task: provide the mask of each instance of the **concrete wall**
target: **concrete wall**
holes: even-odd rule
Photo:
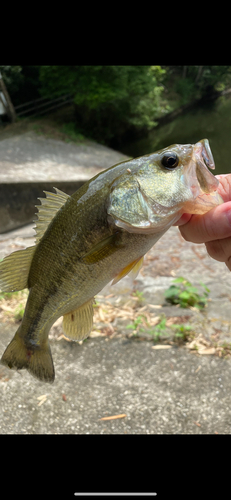
[[[23,183],[8,184],[0,183],[0,234],[15,229],[31,222],[37,218],[35,215],[37,211],[36,205],[41,204],[37,197],[45,197],[44,190],[54,192],[53,188],[54,186],[70,195],[74,193],[83,183],[83,181],[79,181],[67,182],[63,181],[59,182],[55,181],[47,182],[39,182]]]

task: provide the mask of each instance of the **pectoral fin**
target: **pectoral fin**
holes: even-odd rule
[[[93,309],[94,297],[87,302],[81,306],[74,310],[68,313],[63,316],[63,329],[66,336],[70,339],[75,341],[79,341],[85,339],[90,334],[93,324],[93,316],[94,312]]]
[[[120,272],[114,279],[112,283],[112,285],[115,285],[117,283],[129,273],[131,273],[132,279],[134,280],[138,274],[143,264],[144,257],[142,256],[143,257],[139,258],[132,262],[123,269]]]
[[[19,250],[12,253],[8,256],[4,258],[0,265],[0,290],[3,292],[11,292],[21,290],[28,287],[28,276],[33,256],[37,246],[33,246],[27,248],[23,250]]]
[[[92,247],[93,248],[82,257],[82,261],[88,264],[93,264],[98,262],[112,254],[118,250],[119,246],[117,233],[115,233],[104,239]]]

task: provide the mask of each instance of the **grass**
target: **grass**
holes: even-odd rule
[[[158,315],[150,310],[150,304],[143,305],[144,299],[143,295],[136,292],[130,296],[127,303],[116,306],[112,304],[104,297],[102,303],[97,299],[94,305],[94,328],[91,336],[103,336],[107,338],[111,337],[125,335],[127,330],[129,338],[149,339],[155,343],[161,341],[167,343],[180,345],[190,343],[195,339],[195,345],[192,349],[197,352],[201,342],[200,335],[195,331],[192,326],[183,321],[187,320],[188,316],[176,317],[178,316],[167,317],[163,314]],[[16,292],[12,292],[0,293],[0,321],[5,322],[9,321],[16,323],[22,320],[28,295],[28,289]],[[207,346],[215,348],[215,355],[224,358],[229,358],[231,355],[231,343],[227,342],[220,344],[211,339],[210,343],[207,342]],[[118,326],[118,320],[123,322]],[[138,302],[141,298],[142,305]],[[197,339],[199,343],[197,347]]]
[[[13,135],[32,131],[47,138],[65,141],[66,142],[73,142],[78,144],[84,142],[87,138],[84,137],[77,128],[74,122],[74,107],[70,105],[69,106],[65,106],[61,109],[55,111],[46,116],[28,117],[22,117],[17,119],[16,123],[12,124],[8,124],[1,129],[1,139],[7,138]]]
[[[66,142],[83,142],[85,138],[84,137],[77,129],[75,123],[73,122],[68,122],[70,123],[66,123],[62,126],[61,131],[63,133],[66,135]]]
[[[159,341],[160,339],[172,337],[173,335],[173,340],[177,342],[177,343],[188,340],[192,333],[192,327],[189,325],[178,323],[172,323],[171,318],[167,318],[163,313],[158,319],[158,323],[153,326],[149,323],[145,315],[141,315],[135,318],[133,322],[125,327],[129,329],[133,330],[133,335],[137,335],[142,336],[143,333],[150,335],[155,341]]]
[[[201,294],[197,287],[193,286],[187,279],[183,277],[179,277],[172,282],[178,285],[171,285],[165,292],[165,297],[167,301],[174,305],[179,305],[183,308],[195,307],[200,310],[204,308],[207,305],[208,297],[210,290],[206,287],[207,286],[200,281],[200,285],[203,290]]]
[[[85,141],[85,137],[78,131],[74,122],[70,122],[62,124],[56,124],[52,122],[46,121],[45,119],[41,120],[38,120],[32,124],[32,130],[39,135],[42,135],[48,138],[59,140],[62,140],[69,143],[72,142],[77,143],[81,143]]]
[[[184,344],[195,340],[194,352],[198,350],[196,341],[197,335],[192,326],[186,323],[188,316],[179,317],[175,316],[167,317],[163,314],[154,313],[151,304],[145,304],[145,299],[142,291],[136,290],[130,297],[125,304],[114,305],[107,300],[107,297],[97,296],[94,305],[94,329],[92,334],[98,336],[114,337],[116,335],[124,335],[126,331],[130,331],[128,334],[129,337],[150,339],[155,342],[163,341],[169,343]],[[202,292],[192,285],[187,279],[181,277],[176,279],[165,293],[166,299],[174,305],[178,304],[182,307],[195,307],[199,309],[204,308],[207,303],[209,293],[209,289],[202,283],[200,283]],[[28,290],[0,293],[0,320],[18,322],[22,320],[28,295]],[[211,347],[215,347],[215,354],[221,357],[228,358],[231,354],[231,343],[225,342],[221,344],[212,341]],[[121,326],[118,325],[118,321],[122,321]],[[102,302],[98,299],[103,298]]]

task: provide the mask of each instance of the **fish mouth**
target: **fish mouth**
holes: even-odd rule
[[[203,139],[195,144],[193,147],[192,158],[189,166],[185,172],[184,177],[190,187],[193,196],[193,200],[188,203],[185,211],[196,214],[201,214],[205,213],[219,204],[223,203],[222,197],[218,194],[217,189],[220,181],[208,170],[210,169],[215,170],[215,165],[212,153],[207,139]]]
[[[209,170],[209,168],[215,170],[215,165],[212,153],[209,144],[209,142],[206,138],[196,143],[193,149],[193,158],[196,163],[196,172],[198,181],[203,192],[209,193],[215,191],[220,183]]]
[[[215,169],[215,165],[212,153],[210,147],[208,139],[203,139],[194,145],[194,151],[195,155],[199,155],[199,157],[202,156],[205,166],[209,168],[214,170]]]

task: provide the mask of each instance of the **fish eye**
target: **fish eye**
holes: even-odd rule
[[[168,169],[172,169],[176,167],[178,167],[177,166],[179,162],[178,156],[174,153],[173,153],[169,152],[171,153],[167,153],[162,157],[161,162],[164,167]]]

